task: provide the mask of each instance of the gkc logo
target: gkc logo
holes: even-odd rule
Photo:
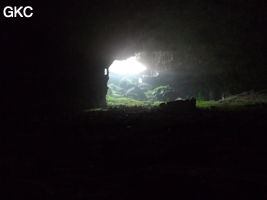
[[[22,17],[20,18],[24,17],[29,18],[33,16],[33,8],[30,6],[18,6],[20,7],[15,6],[11,7],[13,6],[7,6],[3,9],[3,13],[6,18],[11,18]]]

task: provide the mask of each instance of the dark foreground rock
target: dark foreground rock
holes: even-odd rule
[[[160,107],[162,110],[176,112],[191,112],[196,111],[196,100],[195,98],[191,98],[193,99],[171,101],[169,102],[160,104]]]
[[[1,199],[122,199],[234,199],[267,199],[267,165],[266,161],[267,149],[266,121],[267,115],[266,108],[237,111],[198,110],[195,114],[180,115],[176,113],[134,108],[122,110],[115,109],[103,111],[85,113],[81,115],[67,117],[63,120],[56,119],[52,120],[31,121],[20,118],[7,125],[9,129],[1,134],[1,187]]]

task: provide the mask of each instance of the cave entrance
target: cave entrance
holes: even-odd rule
[[[104,72],[109,75],[108,86],[108,91],[106,96],[107,106],[151,106],[158,105],[163,102],[169,99],[164,98],[167,92],[171,92],[169,86],[165,85],[161,85],[159,80],[160,78],[159,73],[148,66],[142,62],[140,58],[136,55],[128,58],[124,60],[114,60],[110,66],[108,71]]]

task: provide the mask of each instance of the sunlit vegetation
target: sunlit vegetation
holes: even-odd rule
[[[204,108],[215,107],[219,108],[230,107],[239,107],[254,106],[267,105],[267,91],[263,90],[264,91],[254,92],[244,92],[236,95],[232,95],[222,100],[216,101],[207,101],[201,98],[197,99],[196,103],[197,107]],[[107,101],[108,105],[115,106],[123,105],[126,106],[156,106],[166,101],[151,101],[153,90],[150,90],[145,93],[148,98],[148,100],[144,101],[142,101],[127,97],[122,97],[111,95],[107,95]]]
[[[232,109],[241,108],[245,108],[253,106],[263,106],[267,105],[267,90],[262,90],[260,91],[250,91],[241,93],[236,95],[232,95],[224,99],[217,101],[206,101],[202,99],[201,100],[197,100],[197,107],[204,108],[214,107],[219,108],[234,108]]]
[[[163,102],[161,101],[153,101],[155,102],[145,101],[137,100],[132,98],[126,97],[122,97],[110,95],[107,95],[106,99],[109,106],[130,106],[128,107],[137,106],[143,106],[141,107],[150,106],[156,106]]]
[[[253,91],[245,92],[235,95],[230,96],[224,99],[219,101],[220,104],[225,104],[242,105],[248,105],[263,104],[267,104],[267,90],[263,90],[259,91]]]
[[[106,108],[93,108],[89,109],[85,109],[82,111],[87,112],[97,112],[108,111],[108,109]]]
[[[150,89],[151,87],[147,85],[143,84],[134,84],[132,80],[124,78],[117,83],[111,83],[108,85],[109,89],[108,93],[106,97],[107,103],[110,106],[121,106],[119,105],[128,106],[156,106],[160,104],[161,103],[172,100],[170,95],[172,91],[172,90],[169,86],[165,86],[161,85],[152,89]]]
[[[107,95],[106,100],[107,100],[107,104],[111,106],[118,106],[122,105],[127,106],[144,106],[149,105],[144,101],[142,101],[131,98],[125,97],[115,96],[111,95]]]
[[[218,106],[218,102],[216,101],[208,101],[202,100],[198,100],[197,99],[196,104],[197,107],[206,108],[217,106]]]

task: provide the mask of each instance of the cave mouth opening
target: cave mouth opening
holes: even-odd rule
[[[148,66],[142,62],[139,56],[135,55],[124,60],[114,60],[108,69],[109,70],[105,70],[105,75],[109,75],[108,86],[108,91],[106,97],[106,101],[108,106],[125,106],[129,107],[136,106],[156,106],[171,99],[166,99],[166,94],[171,92],[171,88],[167,85],[161,85],[160,76],[159,72],[154,69],[150,66]]]

